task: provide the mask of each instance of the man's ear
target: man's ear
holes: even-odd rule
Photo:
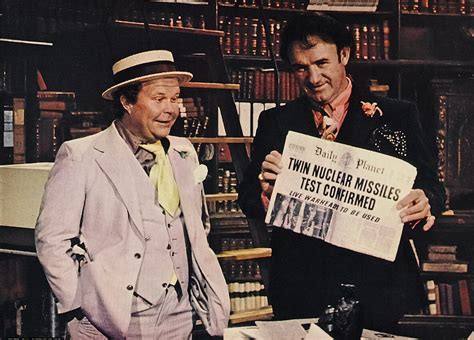
[[[129,114],[131,114],[132,106],[133,106],[127,99],[124,95],[121,95],[120,98],[120,102],[125,111]]]
[[[340,52],[340,57],[341,63],[345,66],[347,66],[348,63],[350,58],[350,47],[343,47]]]

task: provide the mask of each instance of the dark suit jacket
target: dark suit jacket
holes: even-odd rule
[[[340,283],[354,283],[357,287],[357,296],[363,305],[365,321],[364,327],[380,330],[393,331],[397,320],[404,313],[417,310],[424,304],[424,295],[417,265],[408,241],[410,229],[406,226],[396,259],[393,263],[333,246],[320,240],[279,228],[273,228],[271,245],[273,250],[269,292],[276,317],[281,319],[318,316],[328,304],[335,303],[340,293],[338,289]],[[389,148],[383,152],[404,159],[414,165],[418,171],[414,187],[423,189],[430,200],[431,207],[433,214],[438,214],[444,206],[444,190],[439,182],[433,157],[434,152],[429,151],[419,119],[417,108],[413,103],[376,96],[367,92],[361,92],[354,86],[350,101],[349,110],[336,141],[371,150],[375,149],[372,141],[375,130],[386,127],[391,131],[402,131],[406,135],[407,147],[406,155],[397,154]],[[257,178],[264,158],[271,150],[282,151],[287,133],[291,130],[313,136],[319,137],[307,99],[300,98],[282,107],[275,108],[262,112],[253,146],[251,163],[239,188],[239,203],[248,217],[263,218],[265,213],[261,201],[261,189]],[[367,102],[376,102],[383,112],[382,116],[369,117],[362,111],[361,100]]]

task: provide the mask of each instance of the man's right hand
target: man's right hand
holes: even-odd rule
[[[269,199],[273,191],[274,183],[278,174],[280,174],[282,170],[281,155],[278,151],[273,150],[268,154],[266,155],[265,159],[262,163],[261,167],[261,171],[258,177],[262,190]]]

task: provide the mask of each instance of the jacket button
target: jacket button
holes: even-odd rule
[[[167,283],[163,283],[162,286],[162,287],[166,288],[168,284]]]
[[[129,285],[125,288],[128,288],[126,289],[130,291],[131,290],[133,290],[133,285]]]
[[[171,249],[171,245],[169,243],[167,246],[168,251],[169,250]]]
[[[135,253],[134,256],[136,259],[140,259],[141,258],[141,254],[139,253]]]
[[[168,224],[168,228],[171,228],[171,224]]]

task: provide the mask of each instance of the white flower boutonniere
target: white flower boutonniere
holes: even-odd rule
[[[185,146],[182,146],[178,148],[174,148],[174,152],[175,151],[179,154],[182,159],[186,159],[192,152],[194,150],[190,148]]]
[[[377,103],[375,102],[372,103],[368,102],[361,101],[362,107],[363,112],[364,110],[365,115],[369,117],[374,117],[377,112],[379,116],[382,116],[383,114],[382,110],[379,108]]]
[[[204,181],[206,178],[208,173],[208,169],[206,165],[202,164],[201,164],[197,167],[196,167],[193,173],[195,181],[196,185],[197,184]]]

